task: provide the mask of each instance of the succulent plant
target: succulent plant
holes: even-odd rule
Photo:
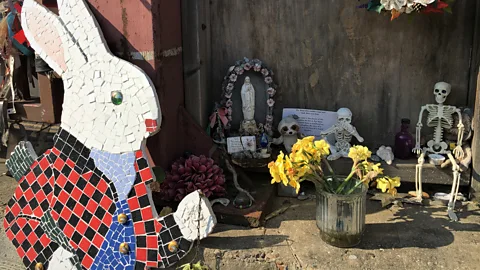
[[[180,158],[173,163],[169,172],[168,170],[165,180],[161,185],[160,192],[163,200],[168,201],[180,201],[188,194],[196,190],[201,190],[207,198],[212,197],[220,197],[224,196],[226,192],[225,187],[225,176],[222,169],[214,163],[213,159],[202,156],[204,155],[198,156],[192,155],[187,158]]]

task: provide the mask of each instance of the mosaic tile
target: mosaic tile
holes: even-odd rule
[[[59,0],[59,17],[33,0],[24,0],[21,14],[22,27],[31,46],[64,80],[65,94],[61,122],[61,128],[54,137],[54,146],[38,157],[28,142],[20,142],[7,164],[19,185],[5,209],[4,229],[27,269],[33,269],[37,263],[42,263],[45,269],[131,269],[166,268],[175,264],[189,252],[195,240],[205,238],[212,230],[216,220],[208,200],[197,191],[187,195],[176,212],[164,217],[158,217],[148,186],[155,179],[144,153],[146,138],[155,133],[161,123],[160,108],[152,82],[139,68],[112,55],[109,50],[96,21],[84,0]],[[120,246],[129,248],[123,251]]]
[[[18,181],[20,180],[22,176],[26,173],[30,166],[38,157],[36,154],[32,145],[29,141],[21,141],[14,149],[9,159],[5,163],[8,170],[13,173],[13,177]]]

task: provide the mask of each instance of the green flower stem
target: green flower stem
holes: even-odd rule
[[[336,193],[337,194],[341,194],[341,190],[342,192],[343,190],[347,184],[348,182],[353,176],[355,174],[356,168],[354,167],[350,173],[341,185],[337,188]]]
[[[326,165],[329,171],[332,176],[334,181],[338,180],[337,179],[334,171],[333,170],[333,169],[326,158],[322,158],[322,162],[323,160]]]
[[[354,191],[362,184],[364,183],[361,181],[359,181],[355,186],[346,193],[346,195],[348,195],[352,193]]]

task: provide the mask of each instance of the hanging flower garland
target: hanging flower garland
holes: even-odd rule
[[[267,92],[268,96],[267,103],[267,111],[265,124],[262,126],[267,134],[272,134],[273,116],[273,109],[275,102],[273,98],[276,92],[277,87],[272,78],[274,74],[272,70],[267,67],[261,60],[244,58],[243,60],[237,61],[235,65],[230,67],[227,74],[224,78],[222,85],[222,104],[227,110],[227,116],[228,122],[225,126],[226,130],[231,128],[232,114],[232,107],[233,103],[232,99],[232,92],[239,76],[243,74],[246,71],[254,71],[262,74],[264,81],[267,85]]]
[[[365,8],[370,11],[375,11],[379,13],[384,12],[391,12],[391,20],[398,18],[401,14],[430,13],[445,13],[443,12],[452,13],[451,7],[456,0],[370,0],[368,3],[357,6],[360,8]]]

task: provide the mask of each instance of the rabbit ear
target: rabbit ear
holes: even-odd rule
[[[93,14],[85,1],[86,0],[57,0],[57,4],[59,9],[59,13],[60,17],[68,31],[76,37],[77,42],[80,47],[87,55],[91,54],[92,55],[100,51],[106,52],[110,52],[107,46],[99,26]]]
[[[39,4],[34,0],[25,0],[22,7],[21,22],[25,35],[31,46],[52,69],[61,76],[67,69],[67,65],[69,61],[79,64],[86,61],[85,57],[59,19],[55,14],[43,6]]]

